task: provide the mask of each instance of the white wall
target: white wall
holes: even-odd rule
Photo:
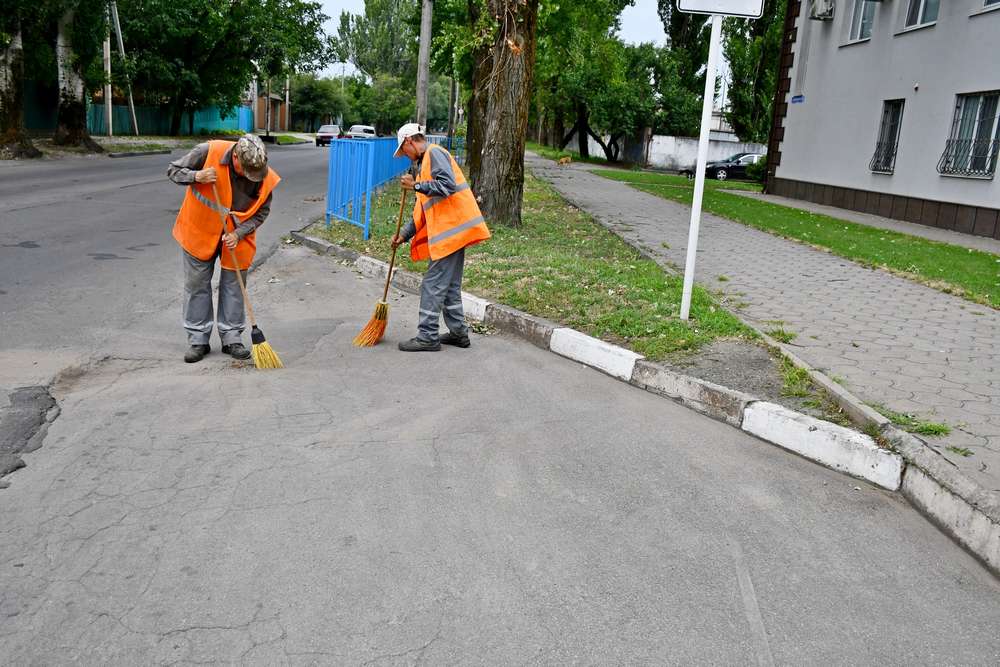
[[[667,170],[676,170],[694,166],[697,159],[698,138],[654,135],[650,143],[648,154],[649,163],[645,166]],[[723,139],[711,139],[709,149],[709,160],[720,160],[740,152],[766,153],[766,146],[762,144],[739,142],[732,139],[732,135],[722,133]],[[590,156],[604,158],[603,150],[593,138],[588,136]],[[576,133],[566,146],[566,150],[579,152]]]
[[[698,138],[664,136],[654,135],[649,148],[649,166],[654,168],[668,170],[676,170],[695,166],[697,160]],[[728,141],[710,140],[708,157],[709,161],[724,159],[736,153],[743,152],[766,153],[766,146],[760,144]]]
[[[877,3],[871,40],[848,44],[848,25],[854,0],[836,0],[835,20],[824,22],[808,20],[808,2],[803,2],[798,28],[789,97],[803,94],[805,102],[788,105],[780,164],[775,175],[781,178],[993,208],[1000,204],[1000,184],[993,180],[940,176],[935,169],[951,129],[957,94],[1000,89],[1000,68],[997,49],[1000,42],[1000,11],[981,12],[984,0],[946,0],[940,3],[938,20],[933,26],[902,32],[908,0]],[[867,168],[874,152],[884,99],[905,99],[894,175],[874,174]]]

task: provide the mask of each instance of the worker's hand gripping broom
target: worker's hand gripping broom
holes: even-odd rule
[[[256,369],[272,369],[283,368],[283,364],[277,354],[267,342],[262,331],[258,328],[242,275],[234,249],[227,247],[233,264],[236,268],[235,272],[250,322],[252,326],[251,336],[252,346],[252,356]],[[229,215],[220,211],[223,224],[223,231],[228,232],[228,223]],[[222,206],[215,184],[213,183],[212,188],[215,201]]]
[[[353,345],[361,347],[374,346],[382,339],[387,326],[389,306],[387,300],[387,296],[392,276],[397,250],[397,246],[394,245],[386,279],[384,291],[382,299],[377,303],[373,317],[364,328],[353,340]],[[402,192],[395,236],[399,236],[406,200],[406,192],[405,188]]]

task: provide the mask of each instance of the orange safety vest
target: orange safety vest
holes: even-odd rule
[[[456,191],[447,197],[438,197],[417,193],[413,216],[416,232],[411,242],[411,258],[415,261],[430,259],[439,260],[459,250],[490,238],[490,234],[474,196],[462,172],[451,154],[443,147],[431,143],[424,155],[418,181],[431,181],[431,150],[443,150],[450,160],[457,187]]]
[[[235,145],[231,141],[213,140],[209,142],[209,151],[203,168],[215,167],[217,175],[216,185],[221,202],[215,202],[212,184],[192,183],[187,189],[184,201],[175,222],[172,235],[186,252],[203,261],[213,258],[219,249],[223,228],[220,212],[229,214],[237,219],[236,225],[246,221],[254,215],[281,179],[275,171],[270,168],[261,184],[257,199],[247,211],[229,211],[232,204],[231,168],[221,162],[226,153]],[[235,249],[236,259],[242,271],[250,267],[256,251],[255,232],[251,232],[239,241]],[[224,269],[233,270],[232,255],[228,249],[221,251],[221,264]],[[226,232],[234,231],[233,222],[227,222]]]

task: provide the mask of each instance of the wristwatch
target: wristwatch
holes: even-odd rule
[[[421,183],[419,182],[415,182],[414,184],[414,188],[415,192],[420,192]]]

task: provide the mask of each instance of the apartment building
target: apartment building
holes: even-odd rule
[[[773,126],[769,143],[768,192],[971,234],[1000,238],[1000,185],[996,178],[1000,130],[1000,0],[789,0]]]

